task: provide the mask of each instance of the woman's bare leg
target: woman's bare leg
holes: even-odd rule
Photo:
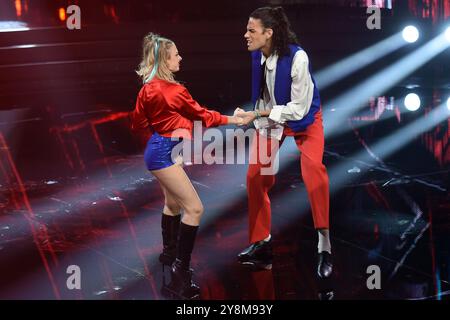
[[[183,209],[184,213],[182,220],[183,223],[192,226],[198,226],[204,209],[200,199],[196,191],[182,167],[178,165],[173,165],[169,167],[159,170],[152,171],[152,173],[158,180],[162,186],[166,199],[166,203],[168,206],[166,213],[172,213],[177,210],[176,204]]]
[[[164,195],[165,200],[164,203],[163,214],[170,216],[176,216],[181,214],[181,207],[179,203],[177,201],[174,195],[173,195],[159,182]]]
[[[163,213],[164,214],[170,216],[177,216],[181,214],[181,207],[179,203],[177,201],[175,196],[170,193],[158,179],[158,181],[163,192],[165,200],[164,204]],[[176,161],[175,165],[182,167],[182,159],[181,157],[176,159]]]
[[[183,209],[184,213],[180,226],[179,235],[177,243],[177,252],[176,259],[171,268],[171,282],[162,289],[182,299],[194,299],[200,296],[200,289],[192,280],[192,273],[190,266],[191,255],[193,250],[199,223],[204,209],[197,193],[182,167],[178,165],[173,165],[169,167],[159,170],[152,171],[152,173],[159,181],[168,195]]]

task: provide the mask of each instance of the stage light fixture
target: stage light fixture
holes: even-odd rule
[[[404,104],[407,110],[411,111],[415,111],[419,109],[421,105],[421,100],[419,96],[417,94],[413,93],[409,93],[405,98],[404,100]]]
[[[419,37],[419,31],[416,27],[412,26],[408,26],[404,28],[402,34],[405,41],[409,43],[413,43],[417,41]]]

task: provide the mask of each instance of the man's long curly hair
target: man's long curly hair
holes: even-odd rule
[[[290,23],[282,7],[263,7],[257,9],[250,14],[250,17],[256,19],[260,19],[262,24],[264,28],[269,28],[273,30],[272,42],[273,48],[274,53],[281,57],[287,55],[289,55],[290,51],[288,46],[291,44],[298,44],[297,35],[292,31]]]

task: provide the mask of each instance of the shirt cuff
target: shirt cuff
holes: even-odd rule
[[[224,125],[228,124],[228,117],[224,115],[221,115],[220,118],[220,125]]]
[[[275,105],[271,111],[269,115],[269,119],[270,119],[278,123],[282,123],[281,119],[282,111],[282,110],[284,106]]]

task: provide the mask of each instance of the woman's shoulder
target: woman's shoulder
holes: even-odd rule
[[[143,99],[148,101],[156,99],[158,100],[162,99],[167,102],[172,101],[186,100],[191,98],[190,94],[186,88],[181,84],[160,79],[156,78],[143,85],[141,90],[140,95]]]
[[[182,85],[176,82],[173,82],[157,78],[156,78],[144,84],[141,90],[148,92],[159,93],[181,93],[187,90],[186,89],[183,85]]]

